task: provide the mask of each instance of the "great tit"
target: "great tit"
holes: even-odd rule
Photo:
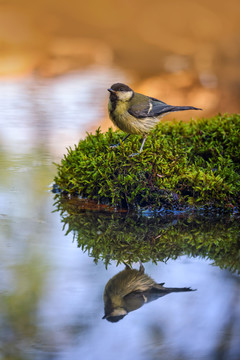
[[[188,287],[178,288],[171,288],[163,287],[164,283],[157,284],[152,278],[145,274],[143,265],[141,263],[139,270],[131,269],[127,264],[125,269],[117,274],[109,280],[105,287],[104,294],[104,308],[105,314],[102,318],[112,322],[116,322],[122,319],[130,312],[136,310],[145,304],[159,298],[172,292],[182,292],[195,291]]]
[[[202,110],[202,109],[190,106],[175,106],[169,105],[157,99],[135,92],[127,85],[120,83],[115,83],[108,90],[110,93],[108,108],[109,116],[113,123],[120,129],[128,134],[122,141],[124,141],[131,134],[138,134],[143,135],[143,141],[140,148],[139,153],[132,155],[137,155],[142,151],[147,135],[157,124],[160,118],[171,112],[187,110]]]

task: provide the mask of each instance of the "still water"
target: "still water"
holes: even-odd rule
[[[124,227],[130,216],[121,218],[99,213],[84,212],[74,219],[75,227],[66,220],[66,208],[62,213],[58,211],[50,187],[56,171],[53,161],[60,161],[66,147],[75,143],[88,131],[95,129],[105,113],[106,88],[118,78],[119,69],[108,70],[91,68],[87,71],[50,80],[41,80],[34,78],[0,82],[1,105],[0,112],[0,259],[0,359],[77,359],[81,357],[88,359],[230,359],[237,360],[240,356],[240,281],[236,271],[229,272],[224,265],[232,261],[215,253],[213,257],[194,250],[174,252],[169,257],[165,254],[163,261],[144,261],[145,272],[157,283],[165,283],[165,287],[183,288],[188,287],[195,291],[171,293],[139,306],[132,302],[132,311],[120,321],[113,323],[104,319],[104,288],[109,280],[125,268],[123,263],[118,264],[116,254],[101,255],[101,241],[107,244],[116,238],[116,224],[122,224],[122,230],[117,230],[118,235],[134,237],[134,228],[129,227],[128,235]],[[202,235],[213,237],[216,243],[226,237],[234,238],[236,250],[239,245],[238,221],[221,218],[213,227],[203,218],[198,221],[198,229],[188,220],[182,225],[181,215],[176,215],[169,224],[165,219],[163,229],[174,228],[179,224],[188,232],[187,221],[191,223],[191,231],[197,242]],[[161,220],[149,219],[147,213],[143,220],[138,220],[138,236],[152,236],[156,239],[160,237]],[[234,269],[239,268],[239,255],[234,260]],[[132,268],[139,269],[139,263],[134,263]],[[179,238],[184,230],[180,231],[174,235]]]

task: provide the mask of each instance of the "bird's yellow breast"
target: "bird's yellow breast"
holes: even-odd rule
[[[156,118],[152,118],[138,119],[131,115],[128,111],[128,103],[123,101],[119,101],[115,103],[113,108],[113,104],[109,101],[108,109],[109,113],[109,116],[112,121],[118,128],[127,133],[132,134],[146,134],[150,132],[156,125],[158,123],[158,119]]]

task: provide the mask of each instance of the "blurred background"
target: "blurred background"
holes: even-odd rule
[[[240,84],[240,26],[239,17],[240,5],[238,0],[198,0],[192,1],[184,0],[158,1],[134,0],[130,2],[126,0],[118,2],[107,0],[74,1],[48,0],[35,1],[25,0],[0,0],[0,76],[13,78],[33,75],[41,79],[51,78],[92,67],[100,71],[117,68],[123,72],[125,76],[120,72],[117,77],[119,81],[123,80],[135,86],[137,90],[156,96],[172,104],[187,104],[203,107],[207,116],[220,112],[239,112]],[[109,79],[105,78],[105,87],[110,85]],[[189,114],[180,115],[188,118]]]

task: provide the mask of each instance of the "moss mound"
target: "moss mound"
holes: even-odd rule
[[[125,136],[121,131],[113,132],[111,128],[104,134],[98,129],[95,134],[88,134],[74,149],[70,148],[58,167],[58,171],[55,182],[64,194],[76,195],[118,208],[135,209],[146,207],[156,209],[178,209],[190,206],[227,209],[239,208],[240,196],[240,115],[231,115],[226,114],[189,123],[160,123],[148,137],[141,155],[133,157],[128,156],[138,151],[142,140],[139,136],[131,136],[122,144],[121,139]],[[120,140],[120,145],[115,148],[110,148],[110,144],[117,144]]]

